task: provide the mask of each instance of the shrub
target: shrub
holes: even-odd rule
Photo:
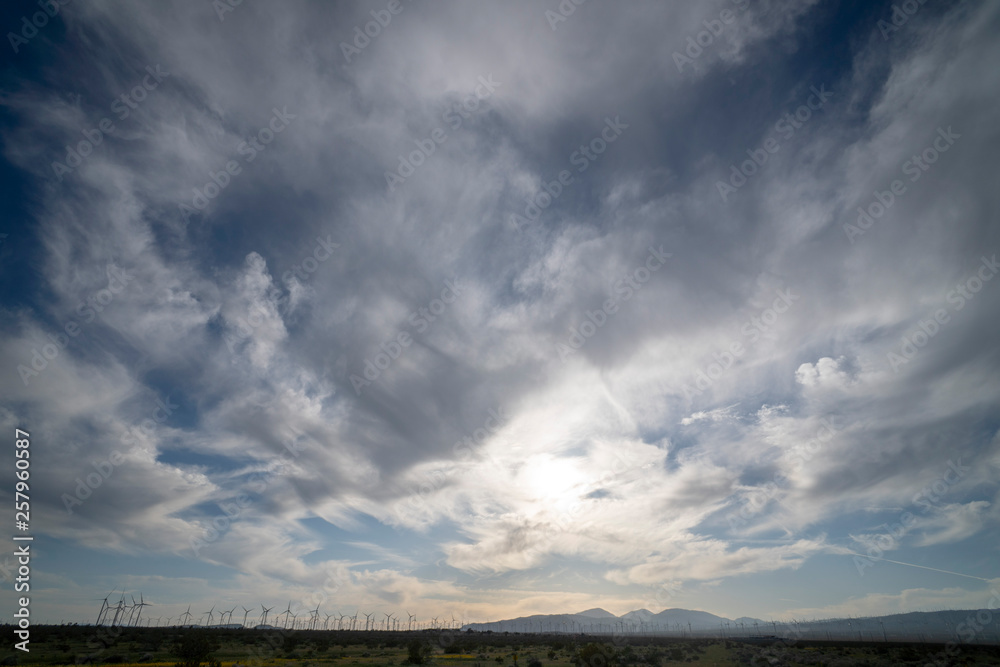
[[[581,649],[578,654],[579,662],[588,667],[605,667],[611,663],[612,654],[608,648],[601,644],[595,643],[589,643]]]
[[[408,655],[407,660],[410,664],[420,665],[425,662],[430,653],[429,647],[419,640],[412,640],[407,646]]]
[[[210,654],[213,648],[207,637],[200,633],[187,633],[176,646],[175,653],[181,660],[178,667],[198,667],[202,662],[210,659]]]

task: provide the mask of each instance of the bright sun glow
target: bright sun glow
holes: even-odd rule
[[[548,456],[530,458],[518,478],[524,491],[535,499],[560,507],[574,503],[582,492],[586,477],[580,469],[579,459],[559,458]]]

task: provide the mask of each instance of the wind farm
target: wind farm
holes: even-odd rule
[[[718,639],[757,642],[779,641],[794,636],[796,640],[878,642],[945,642],[962,638],[969,628],[979,628],[965,643],[1000,645],[1000,615],[988,610],[917,612],[884,616],[814,619],[768,620],[746,617],[727,619],[700,610],[667,609],[655,614],[644,608],[617,616],[599,608],[572,614],[548,614],[489,621],[467,621],[450,613],[423,619],[408,611],[384,611],[324,612],[321,602],[310,608],[289,599],[284,610],[271,617],[276,605],[266,606],[263,601],[252,607],[234,603],[229,609],[218,610],[225,605],[213,604],[199,616],[199,622],[192,622],[191,604],[175,616],[143,616],[143,608],[156,606],[147,600],[143,592],[133,593],[114,590],[102,599],[93,626],[115,628],[168,627],[196,629],[398,634],[433,632],[517,635],[554,635],[631,638]],[[243,615],[239,623],[232,620],[237,609],[242,609]]]
[[[503,667],[577,667],[706,665],[795,664],[853,665],[948,664],[1000,665],[1000,615],[990,609],[933,611],[866,617],[778,620],[744,617],[728,619],[698,610],[668,609],[655,613],[642,608],[619,615],[597,608],[569,614],[549,614],[470,622],[450,612],[422,618],[406,609],[325,611],[323,603],[287,601],[284,609],[262,600],[249,606],[229,600],[203,604],[160,605],[141,591],[115,590],[100,598],[94,623],[41,626],[31,656],[19,664],[108,664],[156,662],[229,667],[251,663],[275,667],[339,664],[382,666],[429,664],[447,667],[481,667],[488,662]],[[169,617],[156,609],[170,606]]]

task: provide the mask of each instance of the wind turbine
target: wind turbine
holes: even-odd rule
[[[290,608],[291,601],[289,601],[288,606],[286,609],[286,612],[282,612],[285,614],[285,622],[283,626],[283,627],[287,628],[288,620],[289,618],[292,614]]]
[[[387,632],[390,628],[389,627],[389,623],[392,616],[391,614],[384,614],[385,618],[385,629]]]
[[[335,614],[327,614],[323,616],[325,616],[324,627],[325,630],[329,630],[329,623],[330,619]]]
[[[214,604],[213,607],[208,611],[203,613],[207,614],[207,621],[206,625],[211,625],[213,617],[214,617]]]
[[[310,629],[315,630],[318,623],[319,613],[319,609],[320,605],[318,604],[316,608],[310,611]]]
[[[120,598],[120,599],[116,605],[114,614],[111,625],[112,627],[116,627],[118,624],[120,616],[123,612],[125,607],[124,596],[124,588]]]
[[[130,611],[128,617],[128,621],[126,622],[126,626],[130,626],[134,625],[134,619],[137,608],[141,611],[141,607],[138,607],[133,597],[130,593],[130,597],[133,603],[129,607]]]
[[[267,608],[261,603],[262,614],[260,624],[265,626],[267,622],[267,616],[270,611],[275,607],[272,606],[271,608]]]
[[[131,607],[124,599],[125,594],[123,588],[123,592],[119,603],[119,607],[122,615],[118,618],[118,623],[121,625],[127,625],[127,623],[125,615],[127,611],[131,609]],[[131,616],[131,612],[129,612],[129,619]]]
[[[100,612],[97,621],[96,625],[101,625],[103,619],[105,615],[106,610],[110,609],[108,602],[109,597],[113,594],[114,590],[106,596],[103,600]]]
[[[363,614],[366,616],[366,626],[365,631],[369,631],[369,621],[374,614],[375,613],[369,614],[365,613],[367,614]]]
[[[186,620],[187,621],[182,621],[182,624],[189,624],[191,615],[190,608],[190,604],[187,609],[179,618],[185,618]]]
[[[229,616],[229,624],[232,624],[232,620],[233,614],[237,606],[235,606],[230,610],[226,612]],[[222,622],[225,623],[225,621]]]
[[[124,609],[128,610],[128,614],[127,621],[124,616],[123,614],[122,620],[125,626],[127,627],[132,625],[136,609],[136,604],[134,600],[134,596],[129,595],[132,600],[132,604],[124,603]]]
[[[104,602],[101,603],[101,610],[97,614],[97,625],[100,625],[102,620],[104,620],[104,610],[111,608],[108,604],[108,598],[112,596],[110,594],[104,596]]]
[[[138,608],[138,612],[136,618],[135,625],[138,626],[141,617],[142,607],[150,605],[144,602],[143,594],[140,591],[140,601],[137,606]],[[134,604],[134,597],[133,602]]]
[[[248,615],[251,610],[241,605],[241,607],[244,611],[245,613],[241,626],[245,628],[246,626],[246,620]]]
[[[115,613],[111,620],[111,625],[113,628],[118,612],[118,604],[116,604],[115,609]],[[105,620],[107,621],[108,614],[111,610],[110,603],[105,613]]]
[[[405,612],[408,616],[408,625],[407,630],[410,631],[412,630],[412,626],[414,621],[415,621],[415,615],[408,613],[410,612]]]

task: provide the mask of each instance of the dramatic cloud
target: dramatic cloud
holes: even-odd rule
[[[618,613],[646,606],[686,606],[724,615],[862,614],[925,606],[986,604],[1000,525],[1000,380],[995,326],[1000,316],[1000,191],[995,187],[1000,9],[991,4],[925,3],[896,26],[891,5],[725,0],[682,7],[590,1],[564,16],[556,3],[403,2],[386,21],[386,3],[245,2],[219,14],[213,3],[70,3],[32,39],[12,45],[3,80],[3,157],[10,204],[2,245],[4,429],[31,432],[32,528],[38,542],[39,620],[91,620],[91,601],[116,586],[144,592],[163,616],[215,602],[323,604],[326,611],[399,611],[472,620],[603,607]],[[36,6],[14,3],[3,19],[12,32]]]

